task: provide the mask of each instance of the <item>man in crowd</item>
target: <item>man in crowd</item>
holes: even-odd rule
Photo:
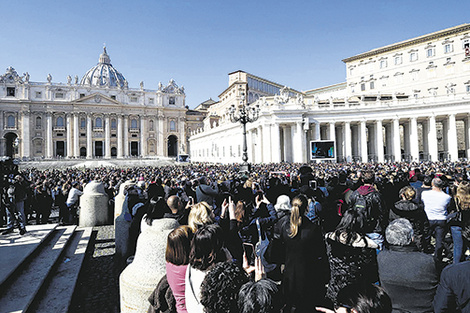
[[[68,197],[66,203],[68,210],[68,218],[64,219],[69,223],[73,223],[76,222],[76,212],[79,202],[79,197],[84,193],[80,190],[81,188],[80,183],[78,182],[74,182],[70,191],[68,195]]]
[[[26,233],[26,218],[24,208],[24,203],[26,199],[27,193],[26,189],[27,189],[28,184],[25,180],[22,175],[16,175],[8,187],[5,201],[7,209],[6,211],[7,217],[7,229],[1,234],[7,234],[13,232],[15,222],[19,223],[18,224],[20,234],[23,235]]]

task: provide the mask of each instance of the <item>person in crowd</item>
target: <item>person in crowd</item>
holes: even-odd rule
[[[364,211],[366,219],[364,226],[364,230],[369,237],[377,243],[380,249],[382,248],[383,240],[383,233],[388,222],[388,214],[386,214],[386,209],[380,194],[374,186],[375,178],[374,172],[370,171],[366,171],[361,174],[362,186],[361,186],[351,194],[349,208]]]
[[[202,202],[206,202],[209,206],[213,207],[215,203],[216,197],[218,196],[219,192],[218,186],[215,184],[209,184],[207,177],[203,176],[198,179],[198,181],[199,185],[197,186],[196,191],[196,199],[198,203]]]
[[[450,226],[453,242],[453,264],[458,263],[462,261],[465,255],[465,251],[469,248],[469,243],[468,239],[470,232],[470,182],[466,181],[461,181],[458,186],[455,193],[455,211],[448,215],[447,221]],[[464,237],[463,232],[468,235]]]
[[[238,307],[240,313],[279,313],[283,305],[283,299],[281,295],[280,289],[276,283],[270,279],[264,278],[256,281],[249,281],[241,287],[238,296]]]
[[[238,297],[240,289],[244,284],[248,282],[248,277],[241,267],[230,261],[216,263],[208,272],[205,276],[200,288],[201,298],[201,302],[204,307],[204,313],[238,313]]]
[[[286,303],[286,312],[293,310],[296,312],[314,312],[316,306],[325,305],[325,284],[328,279],[328,263],[326,253],[325,244],[321,230],[318,224],[313,223],[305,216],[308,206],[308,199],[303,195],[298,195],[292,201],[292,207],[291,214],[284,217],[287,221],[281,223],[282,227],[280,240],[281,244],[276,247],[281,251],[272,251],[270,254],[280,256],[273,259],[279,264],[284,263],[285,267],[281,284]]]
[[[380,283],[392,300],[392,306],[394,311],[399,312],[433,312],[432,300],[435,294],[438,282],[438,273],[434,259],[431,255],[420,252],[414,242],[414,233],[412,224],[405,218],[399,218],[392,221],[385,230],[385,237],[388,248],[377,255]]]
[[[204,202],[199,202],[192,207],[189,213],[188,220],[188,224],[191,228],[194,233],[198,230],[197,229],[205,225],[212,224],[215,222],[215,217],[212,209],[208,203]]]
[[[460,263],[449,265],[442,271],[439,284],[436,293],[433,303],[435,313],[455,313],[453,312],[470,313],[470,261],[466,261]]]
[[[66,222],[68,224],[76,223],[77,219],[77,210],[79,203],[79,197],[84,194],[83,193],[81,186],[79,182],[73,182],[67,198],[66,203],[68,210],[68,212]]]
[[[169,209],[163,197],[159,197],[157,198],[153,198],[149,199],[149,203],[146,206],[147,209],[141,220],[140,227],[140,232],[145,231],[148,227],[152,226],[152,222],[155,220],[160,219],[165,217],[165,213],[169,212]]]
[[[339,291],[334,312],[333,310],[321,307],[317,308],[318,312],[331,313],[392,313],[392,308],[391,299],[384,290],[384,289],[374,284],[353,284],[345,287]]]
[[[27,223],[24,209],[24,205],[26,198],[28,182],[24,178],[23,176],[18,174],[14,178],[10,183],[7,189],[5,199],[6,207],[7,223],[7,227],[2,233],[3,235],[13,232],[15,222],[19,223],[18,224],[20,235],[24,235],[26,232],[26,225]]]
[[[366,217],[361,211],[350,209],[343,214],[341,221],[334,232],[327,233],[325,236],[331,275],[328,285],[327,292],[327,296],[331,301],[335,302],[339,291],[346,286],[355,283],[374,283],[378,281],[378,268],[376,254],[376,250],[380,246],[371,239],[365,234]]]
[[[201,302],[201,292],[200,294],[201,285],[209,269],[218,262],[223,262],[231,259],[231,258],[223,246],[222,230],[218,224],[209,224],[207,225],[203,225],[197,230],[192,239],[189,258],[189,265],[187,268],[185,276],[185,296],[186,308],[189,313],[200,313],[204,312],[204,306]]]
[[[166,273],[168,282],[176,301],[176,308],[178,313],[186,313],[185,292],[185,278],[187,267],[189,263],[190,246],[193,235],[192,231],[187,225],[183,225],[172,231],[168,236],[166,252],[165,256],[166,260]]]
[[[36,187],[34,191],[34,205],[36,213],[36,224],[45,224],[48,222],[51,211],[52,205],[53,203],[52,192],[48,185],[47,181],[40,182]]]
[[[429,221],[425,212],[422,206],[420,206],[413,202],[417,193],[414,188],[410,186],[405,186],[400,190],[399,195],[402,198],[391,207],[389,218],[390,221],[400,218],[405,218],[413,224],[414,242],[420,251],[427,253],[432,253],[432,247],[428,235],[429,231]]]
[[[424,209],[430,222],[430,231],[436,240],[435,247],[434,256],[438,262],[442,262],[442,253],[444,249],[443,241],[447,231],[446,221],[448,212],[447,209],[451,199],[449,195],[443,192],[444,183],[441,178],[435,177],[432,181],[432,189],[427,191],[422,192],[421,197],[424,204]]]
[[[194,205],[194,200],[191,196],[185,207],[182,200],[181,200],[179,196],[175,195],[173,195],[168,198],[167,202],[170,212],[165,213],[164,217],[167,218],[175,218],[182,225],[187,225],[188,223],[188,218],[191,206]]]

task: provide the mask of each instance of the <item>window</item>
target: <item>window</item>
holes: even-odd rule
[[[64,125],[64,121],[63,117],[59,117],[61,116],[57,117],[56,122],[56,126],[61,127],[65,126]]]
[[[35,98],[40,99],[42,98],[42,92],[36,92],[35,94]]]
[[[154,122],[155,121],[151,120],[149,122],[149,131],[154,131]]]
[[[402,56],[396,56],[394,59],[394,61],[395,65],[399,65],[402,64]]]
[[[361,91],[365,91],[365,83],[362,83],[361,86]]]
[[[7,119],[7,127],[15,127],[16,123],[15,122],[15,117],[13,115],[9,115]]]
[[[470,93],[470,85],[466,85],[466,92],[469,93]]]
[[[449,44],[445,44],[444,47],[444,53],[451,53],[453,51],[453,47],[452,44],[448,43]]]
[[[434,55],[434,50],[435,52],[434,48],[429,48],[427,49],[426,50],[426,56],[429,57],[433,57]]]
[[[154,104],[154,98],[149,98],[149,104]]]
[[[84,93],[80,93],[79,97],[81,98],[85,97],[85,94]]]
[[[386,68],[387,66],[387,61],[385,60],[381,60],[379,64],[380,64],[380,69]]]
[[[56,93],[55,96],[56,99],[63,99],[64,97],[64,93]]]
[[[463,48],[464,50],[468,48],[470,48],[470,40],[468,39],[467,39],[463,41]]]
[[[134,103],[138,102],[138,98],[136,97],[130,97],[130,102]]]
[[[37,118],[36,116],[36,129],[41,129],[42,127],[42,118],[38,116]]]
[[[7,96],[15,97],[15,87],[7,87]]]
[[[116,119],[112,119],[111,122],[111,129],[116,129],[117,128],[116,123]]]
[[[136,129],[137,129],[137,120],[136,119],[132,119],[131,122],[131,128]]]
[[[116,100],[116,95],[111,95],[111,99],[113,100]]]
[[[102,120],[99,116],[97,119],[96,117],[95,123],[95,127],[100,128],[104,127],[103,126],[102,124]]]
[[[170,131],[176,131],[176,125],[175,121],[170,121]]]
[[[418,56],[417,52],[414,52],[410,53],[410,60],[411,62],[416,61],[418,60]]]
[[[86,126],[86,122],[85,118],[81,118],[80,122],[80,126],[81,128],[85,128]]]
[[[175,97],[169,97],[169,105],[175,105]]]
[[[374,81],[371,81],[370,84],[370,88],[371,90],[375,88],[375,86]]]

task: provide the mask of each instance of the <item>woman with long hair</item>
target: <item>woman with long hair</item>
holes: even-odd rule
[[[186,313],[185,292],[185,278],[186,272],[189,262],[190,246],[193,235],[191,228],[189,226],[185,225],[177,228],[171,232],[168,236],[166,252],[165,256],[166,260],[166,271],[168,283],[176,300],[176,308],[178,313]]]
[[[194,233],[200,228],[205,225],[212,224],[215,222],[215,217],[213,211],[211,207],[208,203],[204,202],[199,202],[192,207],[188,217],[188,224]]]
[[[453,249],[453,263],[457,263],[461,262],[465,254],[463,253],[469,248],[470,232],[470,182],[466,181],[462,181],[457,187],[456,194],[454,198],[456,211],[450,214],[447,219],[449,223],[454,246]]]
[[[292,201],[292,205],[291,214],[283,218],[289,220],[282,224],[280,241],[282,242],[278,247],[283,250],[283,255],[285,262],[285,268],[282,280],[282,287],[286,302],[286,307],[288,313],[292,310],[296,312],[315,312],[315,307],[321,305],[325,305],[324,301],[325,295],[325,286],[328,276],[328,266],[324,239],[319,225],[310,221],[305,215],[308,207],[308,199],[303,195],[298,195]]]
[[[330,279],[327,290],[327,296],[331,301],[335,302],[339,290],[348,285],[355,283],[373,283],[378,281],[378,268],[376,254],[377,244],[366,236],[364,229],[366,223],[366,219],[363,213],[354,209],[349,209],[344,214],[340,222],[335,231],[326,234],[326,241],[329,264],[330,264]]]

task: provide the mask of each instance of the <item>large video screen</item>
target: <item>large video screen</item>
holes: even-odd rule
[[[310,150],[311,159],[335,159],[335,142],[333,141],[312,141],[310,142],[310,146],[311,152]]]

